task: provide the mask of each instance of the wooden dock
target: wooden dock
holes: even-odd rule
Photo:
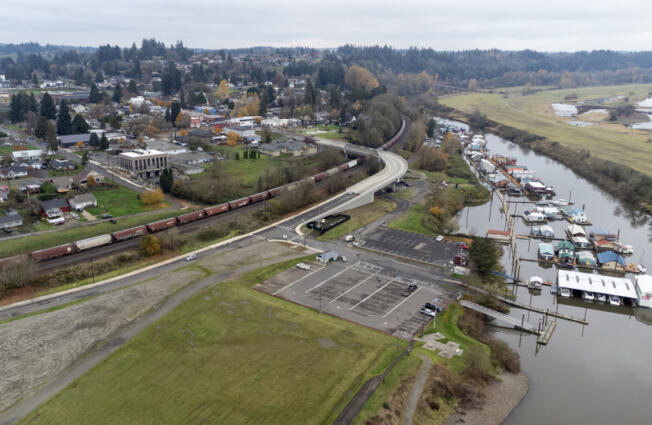
[[[501,301],[507,304],[518,308],[527,310],[557,318],[566,320],[586,325],[590,324],[586,320],[573,317],[573,316],[562,314],[522,304],[505,297],[498,296],[497,298]]]
[[[543,330],[539,335],[537,341],[537,343],[543,345],[547,345],[556,327],[556,323],[555,321],[551,321],[546,324],[546,325]]]

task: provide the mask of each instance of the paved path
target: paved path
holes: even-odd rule
[[[432,360],[427,356],[421,354],[422,364],[415,381],[412,387],[407,401],[403,411],[402,419],[403,425],[412,425],[414,414],[430,371],[432,364]]]

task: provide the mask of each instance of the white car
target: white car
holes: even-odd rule
[[[79,215],[77,213],[73,212],[71,212],[71,216],[76,219],[79,219]]]
[[[295,266],[297,266],[297,268],[304,270],[310,270],[310,266],[307,264],[303,263],[299,263]]]
[[[433,311],[424,307],[425,308],[420,308],[419,312],[422,314],[432,317],[435,317],[436,315],[437,314]]]
[[[188,254],[190,255],[186,256],[185,260],[188,261],[192,261],[196,259],[197,259],[197,254],[193,254],[195,253],[191,254]]]
[[[444,236],[440,235],[439,234],[436,238],[437,243],[438,242],[442,242],[444,240]]]

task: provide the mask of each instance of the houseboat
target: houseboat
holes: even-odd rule
[[[592,240],[597,241],[605,240],[612,241],[616,241],[617,239],[617,235],[613,233],[607,231],[599,227],[593,227],[589,235]]]
[[[597,260],[600,268],[606,271],[610,271],[625,272],[627,266],[626,262],[622,256],[612,251],[608,251],[604,252],[597,253]]]
[[[555,235],[554,231],[552,227],[548,225],[544,225],[540,226],[534,226],[532,227],[530,232],[531,236],[547,239],[551,239],[555,237]]]
[[[541,243],[538,250],[539,258],[545,260],[553,260],[554,258],[554,248],[552,244],[546,243]]]
[[[538,206],[537,207],[533,210],[547,216],[545,217],[551,220],[558,220],[562,219],[562,216],[559,208],[552,206]]]
[[[639,307],[643,307],[652,308],[652,276],[646,275],[641,275],[636,278],[636,283],[635,287],[638,297],[637,304]]]
[[[581,249],[591,249],[591,244],[586,237],[586,233],[583,227],[576,224],[572,224],[567,227],[566,233],[570,240],[576,248]]]
[[[578,251],[576,254],[576,265],[579,267],[587,267],[592,268],[597,266],[596,258],[594,254],[590,251]]]
[[[558,243],[557,248],[557,255],[559,262],[560,266],[570,267],[574,266],[575,262],[575,257],[574,246],[570,241],[565,240]]]
[[[528,223],[539,223],[546,222],[547,220],[546,216],[544,214],[534,211],[525,211],[523,214],[523,219]]]
[[[543,279],[541,277],[537,276],[533,276],[529,278],[528,283],[528,288],[537,291],[541,291],[543,283]]]

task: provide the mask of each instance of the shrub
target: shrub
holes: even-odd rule
[[[161,245],[159,240],[156,236],[148,234],[141,237],[140,246],[140,251],[143,255],[148,256],[152,256],[160,253]]]

